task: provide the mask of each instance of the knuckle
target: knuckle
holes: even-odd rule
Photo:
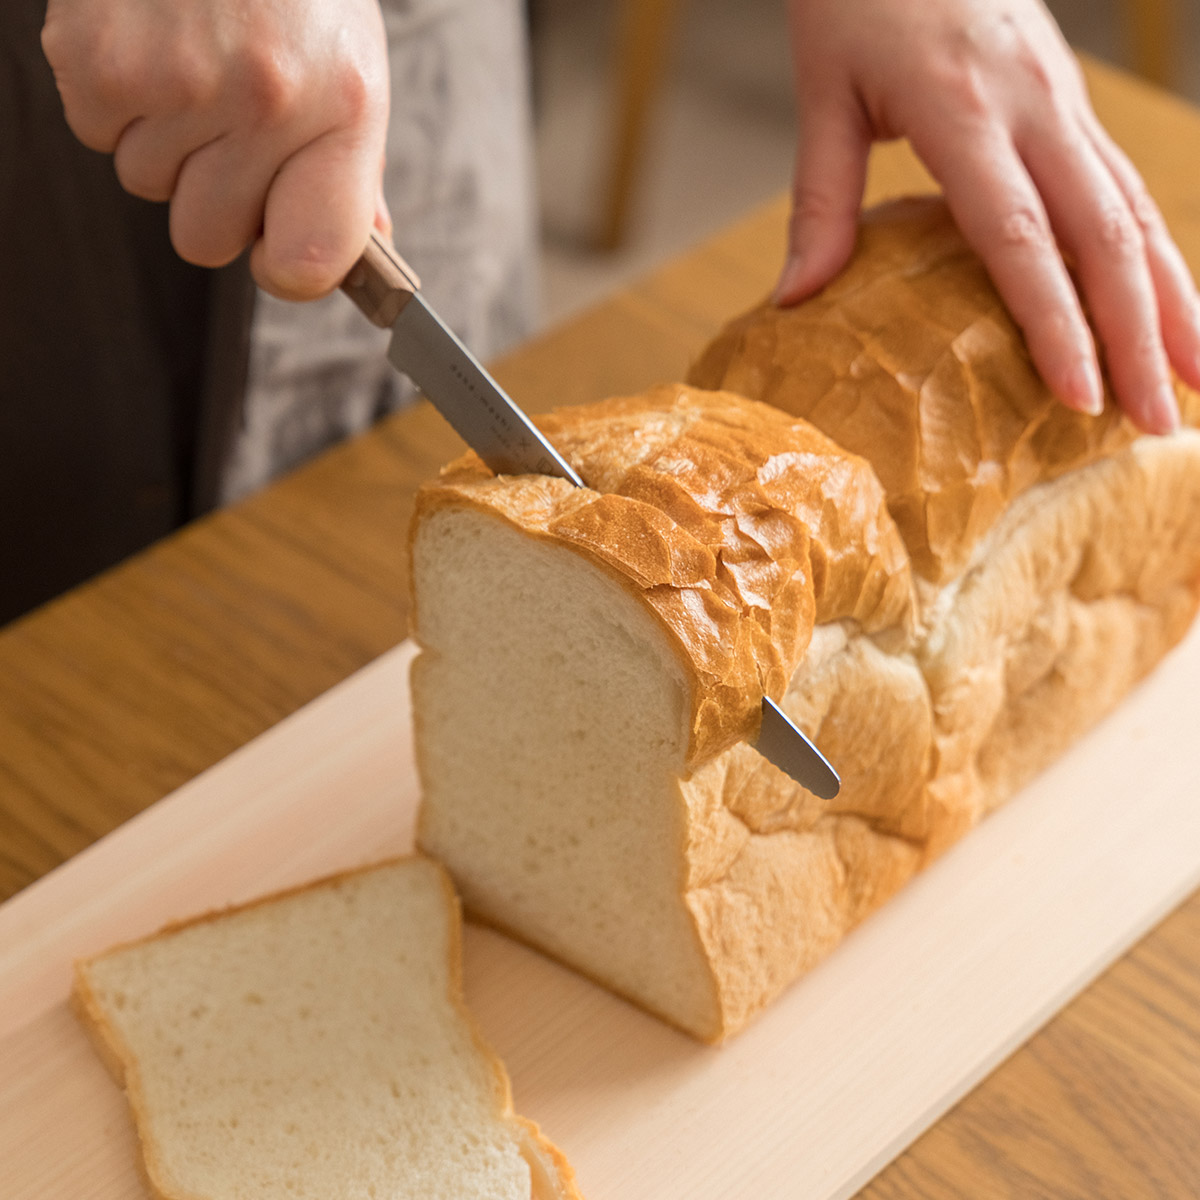
[[[1128,199],[1131,212],[1138,225],[1146,232],[1157,232],[1164,224],[1160,210],[1143,183],[1140,179],[1131,184]]]
[[[211,108],[218,103],[221,93],[221,82],[219,69],[209,57],[194,50],[182,48],[171,65],[170,79],[171,106],[178,111],[200,111]]]
[[[1019,205],[1008,210],[1001,218],[998,228],[998,239],[1001,245],[1010,250],[1019,251],[1041,251],[1049,247],[1054,239],[1044,217],[1031,206]]]
[[[112,30],[102,22],[97,22],[80,13],[49,5],[40,34],[42,53],[55,73],[66,70],[73,72],[90,64],[97,55],[102,57],[111,44]]]
[[[102,107],[115,107],[120,105],[131,89],[132,68],[114,54],[98,55],[89,69],[89,90]]]
[[[61,20],[55,18],[52,14],[48,14],[40,33],[40,41],[43,54],[52,69],[57,72],[61,65],[69,55],[70,41],[69,33]]]
[[[168,199],[170,194],[153,172],[147,170],[144,164],[131,160],[122,155],[118,152],[114,158],[114,169],[120,185],[128,194],[151,201],[160,201]]]
[[[1012,31],[1008,28],[1012,21],[1001,16],[983,20],[968,21],[949,31],[938,55],[930,82],[933,86],[932,94],[943,95],[950,104],[944,107],[955,112],[959,119],[994,119],[995,107],[994,97],[997,59],[1007,60],[1007,65],[1013,66]]]
[[[81,143],[93,150],[111,154],[127,119],[130,107],[130,88],[121,59],[110,47],[101,47],[84,63],[67,56],[61,59],[53,72],[68,127]]]
[[[110,153],[114,150],[122,128],[122,114],[124,110],[119,98],[106,87],[94,85],[84,91],[72,81],[59,80],[59,91],[66,123],[76,138],[87,148],[104,153]]]
[[[250,121],[263,127],[278,127],[301,118],[319,117],[325,125],[357,125],[374,111],[384,109],[387,94],[351,54],[336,55],[317,75],[300,60],[275,52],[270,42],[259,44],[250,42],[241,49],[236,69],[239,96]]]
[[[366,79],[360,70],[352,63],[344,63],[336,71],[332,82],[333,96],[337,111],[344,122],[357,124],[370,112],[373,98]]]
[[[1076,118],[1082,101],[1086,106],[1086,95],[1078,65],[1070,55],[1048,54],[1045,48],[1027,40],[1014,43],[1013,56],[1013,76],[1017,79],[1025,98],[1025,107],[1043,111],[1048,110],[1062,117]]]
[[[269,126],[285,122],[296,110],[303,93],[303,88],[294,71],[288,68],[282,59],[268,50],[250,46],[243,50],[238,69],[242,97],[248,114],[255,122]]]
[[[1149,370],[1165,372],[1163,345],[1161,335],[1157,329],[1144,326],[1136,331],[1131,340],[1130,349],[1132,357],[1145,364]]]
[[[1134,329],[1106,330],[1102,339],[1108,364],[1123,377],[1137,377],[1145,381],[1165,380],[1169,375],[1161,336],[1157,330],[1143,324]]]
[[[153,202],[162,202],[171,199],[176,173],[171,164],[155,161],[140,151],[138,147],[124,137],[117,145],[113,160],[115,173],[122,188],[131,195]]]
[[[842,208],[833,196],[826,191],[811,185],[799,185],[793,193],[791,217],[791,227],[793,232],[810,225],[823,225],[839,219],[843,214]]]
[[[200,227],[190,222],[180,221],[172,224],[171,242],[179,256],[185,261],[194,265],[207,268],[216,268],[224,265],[235,256],[227,253]]]
[[[205,259],[205,246],[201,240],[197,238],[195,230],[191,223],[179,217],[178,206],[173,204],[171,216],[171,243],[179,257],[185,261],[200,266],[209,266]]]
[[[1055,347],[1072,347],[1082,340],[1087,341],[1086,326],[1076,314],[1059,307],[1043,313],[1038,317],[1038,331],[1043,343]]]
[[[1141,229],[1128,205],[1112,203],[1100,211],[1096,224],[1096,237],[1098,245],[1108,254],[1121,259],[1127,259],[1142,251],[1143,241]]]
[[[171,242],[178,255],[185,261],[197,266],[215,268],[224,265],[232,256],[225,253],[226,247],[222,245],[222,228],[205,219],[202,205],[196,203],[196,196],[182,192],[171,201],[169,225]]]
[[[943,62],[935,69],[931,91],[946,96],[946,111],[952,113],[959,124],[985,125],[994,119],[994,107],[990,98],[988,85],[974,60],[959,56]]]

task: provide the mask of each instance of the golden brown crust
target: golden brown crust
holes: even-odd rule
[[[698,386],[727,389],[765,401],[810,421],[842,446],[872,462],[919,575],[939,584],[956,575],[1007,505],[1030,486],[1114,453],[1137,435],[1110,400],[1099,419],[1070,411],[1054,398],[1035,371],[1022,337],[976,255],[969,249],[939,197],[895,201],[865,213],[855,256],[845,271],[817,296],[788,310],[765,304],[731,322],[694,365],[689,378]],[[1196,396],[1176,384],[1185,416],[1196,408]]]
[[[448,1000],[468,1029],[479,1054],[491,1072],[498,1105],[530,1169],[532,1179],[531,1200],[584,1200],[578,1190],[573,1169],[563,1153],[543,1133],[535,1122],[514,1112],[510,1078],[502,1061],[485,1038],[476,1018],[466,1003],[463,981],[462,906],[449,873],[442,864],[427,856],[417,853],[407,857],[425,861],[436,867],[446,901],[449,926],[448,933],[449,979]]]
[[[928,633],[909,654],[889,655],[860,635],[839,646],[833,630],[822,631],[788,691],[784,707],[842,770],[842,790],[833,802],[823,802],[788,781],[746,746],[735,747],[696,772],[687,784],[691,833],[687,895],[720,991],[723,1035],[735,1032],[790,980],[817,961],[852,927],[1057,757],[1106,713],[1184,636],[1200,601],[1200,435],[1190,432],[1165,440],[1142,438],[1110,458],[1032,488],[1002,517]]]
[[[522,1152],[531,1170],[531,1200],[583,1200],[573,1168],[559,1148],[545,1137],[536,1123],[522,1116],[513,1116],[512,1122],[522,1136]]]
[[[931,858],[1060,755],[1082,733],[1111,709],[1185,635],[1200,599],[1200,436],[1191,430],[1169,439],[1143,438],[1111,458],[1033,489],[1014,504],[989,539],[987,548],[959,583],[954,607],[921,646],[919,657],[936,713],[933,738],[937,770],[927,790],[943,802],[946,812],[926,847]]]
[[[686,898],[719,990],[719,1028],[700,1034],[709,1041],[734,1034],[796,976],[816,963],[859,921],[901,887],[923,864],[923,842],[940,821],[927,802],[925,783],[929,775],[932,717],[928,690],[911,655],[889,655],[869,638],[826,626],[784,697],[785,712],[812,735],[842,773],[842,789],[834,800],[826,802],[794,783],[743,743],[704,765],[682,785],[689,811]]]
[[[827,955],[852,927],[896,892],[920,868],[920,851],[904,840],[880,835],[857,817],[842,815],[823,817],[805,832],[783,830],[767,835],[750,835],[736,859],[718,881],[688,893],[685,901],[694,915],[720,991],[721,1027],[705,1040],[720,1041],[738,1032],[789,984]]]
[[[438,505],[469,505],[490,511],[532,536],[548,539],[586,556],[644,599],[673,639],[694,686],[689,762],[696,763],[757,732],[763,694],[781,697],[808,645],[814,623],[849,619],[869,633],[907,632],[912,623],[912,584],[902,543],[883,505],[879,486],[866,462],[841,450],[808,424],[738,396],[667,384],[646,393],[559,412],[539,422],[590,486],[581,490],[542,476],[493,478],[473,455],[462,459],[418,495],[415,525]]]
[[[125,1093],[141,1153],[137,1160],[137,1169],[145,1187],[155,1200],[199,1200],[167,1185],[152,1139],[147,1136],[148,1118],[136,1058],[104,1014],[87,975],[87,965],[105,955],[75,961],[70,1007],[80,1021],[96,1053],[116,1083]],[[144,943],[156,934],[114,948],[106,954]],[[176,928],[187,922],[180,922],[170,928]]]

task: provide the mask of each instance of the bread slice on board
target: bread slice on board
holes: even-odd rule
[[[481,1041],[461,998],[460,909],[446,874],[436,863],[418,856],[347,873],[234,909],[201,917],[76,964],[75,1007],[108,1065],[127,1092],[145,1158],[142,1166],[152,1194],[164,1200],[564,1200],[578,1197],[569,1165],[532,1123],[514,1114],[504,1067]]]

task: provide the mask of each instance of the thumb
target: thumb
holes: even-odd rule
[[[378,183],[374,221],[374,228],[383,234],[391,240],[395,231],[385,189],[386,165],[386,153],[381,155],[378,174]]]
[[[772,298],[779,305],[794,304],[819,290],[847,263],[853,249],[864,186],[871,138],[858,109],[842,104],[823,104],[803,113],[794,180],[787,257]]]
[[[314,299],[336,288],[362,252],[377,217],[379,200],[378,153],[365,151],[361,139],[345,131],[335,131],[310,142],[281,166],[267,194],[262,235],[251,253],[251,271],[261,288],[289,301]]]
[[[381,184],[377,194],[374,221],[374,228],[390,239],[394,236],[394,227],[385,193]]]

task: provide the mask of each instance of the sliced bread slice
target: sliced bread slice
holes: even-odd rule
[[[76,964],[75,1007],[131,1103],[151,1192],[163,1200],[563,1200],[578,1196],[570,1166],[532,1123],[514,1114],[505,1069],[482,1041],[462,1001],[460,908],[446,873],[433,861],[418,856],[344,874],[224,912],[207,915]]]

